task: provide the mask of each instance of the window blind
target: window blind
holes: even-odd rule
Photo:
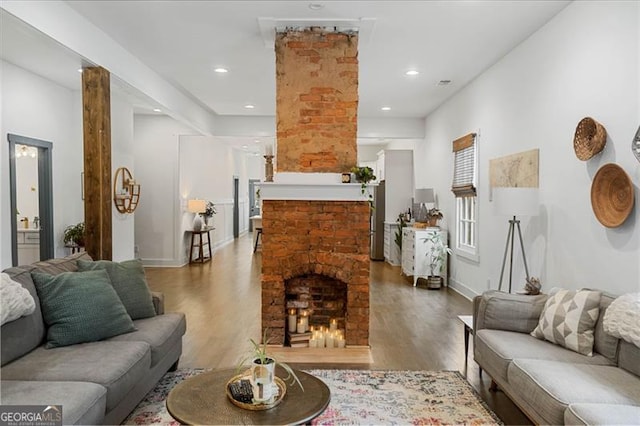
[[[475,180],[476,170],[476,164],[475,133],[471,133],[453,141],[454,163],[454,171],[452,187],[452,191],[456,197],[468,197],[476,195]]]

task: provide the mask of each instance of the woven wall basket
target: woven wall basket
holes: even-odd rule
[[[634,188],[631,180],[624,170],[619,166],[610,162],[601,167],[596,174],[593,181],[591,189],[591,202],[594,213],[599,222],[606,227],[613,228],[621,225],[629,215],[633,207],[634,201]]]
[[[602,151],[606,143],[606,129],[599,123],[591,117],[585,117],[579,122],[574,135],[574,148],[576,155],[580,160],[585,161]]]

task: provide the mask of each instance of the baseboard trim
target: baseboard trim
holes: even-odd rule
[[[144,258],[140,259],[144,267],[157,267],[176,268],[183,267],[189,263],[186,257],[180,260],[172,259],[152,259]],[[212,248],[213,252],[213,256],[215,256],[215,250],[233,242],[235,238],[230,237],[223,240],[213,244]],[[241,236],[247,232],[245,231],[240,234]]]
[[[450,288],[469,300],[472,301],[474,297],[478,296],[478,293],[477,293],[468,287],[456,280],[450,277],[449,282],[449,288]]]

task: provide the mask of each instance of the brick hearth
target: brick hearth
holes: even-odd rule
[[[297,201],[265,200],[263,204],[262,291],[262,327],[270,329],[273,344],[284,344],[286,313],[285,281],[297,277],[302,279],[306,275],[316,274],[340,281],[337,285],[346,285],[345,336],[347,345],[358,346],[369,346],[369,231],[370,227],[369,216],[370,207],[367,201]],[[310,322],[314,323],[312,312]]]

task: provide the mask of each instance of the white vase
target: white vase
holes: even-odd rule
[[[199,214],[196,214],[194,218],[192,226],[193,226],[193,231],[197,231],[196,232],[201,230],[203,226],[203,223],[201,218]]]
[[[261,364],[259,359],[254,359],[252,364],[250,381],[253,389],[253,398],[255,402],[270,402],[274,396],[277,396],[277,386],[275,382],[275,361],[270,358],[266,358],[266,364]]]

